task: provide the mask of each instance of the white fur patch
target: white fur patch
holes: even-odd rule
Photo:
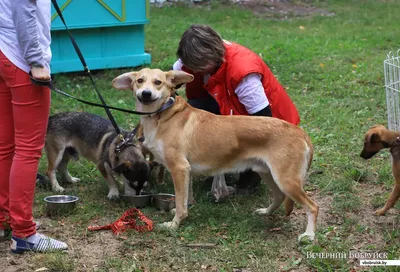
[[[145,140],[143,143],[151,152],[154,156],[156,162],[161,163],[165,165],[164,145],[162,141],[161,140],[157,140],[156,137],[157,131],[156,126],[151,125],[153,124],[147,125],[143,124],[143,129]]]
[[[122,175],[121,177],[122,177],[124,185],[124,195],[129,196],[133,196],[137,195],[137,193],[135,189],[131,188],[127,179]]]

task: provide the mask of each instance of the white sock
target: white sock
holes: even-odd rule
[[[27,242],[35,244],[37,244],[42,237],[41,236],[39,233],[36,233],[26,238]]]

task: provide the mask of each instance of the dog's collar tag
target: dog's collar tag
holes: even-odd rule
[[[116,157],[118,158],[121,151],[121,149],[126,143],[125,139],[122,134],[120,134],[118,135],[121,141],[121,143],[117,145],[116,150]]]
[[[118,144],[116,148],[116,156],[118,159],[120,152],[121,152],[123,148],[127,147],[132,140],[133,138],[137,133],[139,126],[136,126],[128,136],[127,138],[123,138],[125,137],[121,134],[119,134],[119,136],[121,141],[122,142]],[[131,145],[133,145],[132,143]]]

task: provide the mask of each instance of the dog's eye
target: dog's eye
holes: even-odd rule
[[[144,80],[142,78],[138,78],[140,79],[137,79],[137,81],[139,84],[143,83]]]
[[[162,82],[159,80],[155,80],[154,84],[157,85],[161,85]]]

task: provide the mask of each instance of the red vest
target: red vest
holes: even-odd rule
[[[211,76],[206,84],[203,83],[203,76],[200,74],[195,74],[184,67],[183,70],[194,75],[194,80],[186,85],[186,95],[188,99],[193,99],[203,97],[208,93],[217,101],[222,115],[249,115],[245,108],[240,102],[235,92],[235,89],[244,77],[251,73],[257,73],[262,75],[262,83],[272,111],[272,116],[278,118],[282,119],[296,125],[300,124],[300,118],[295,106],[284,89],[261,58],[255,53],[243,46],[229,42],[225,42],[225,60],[216,73]]]

